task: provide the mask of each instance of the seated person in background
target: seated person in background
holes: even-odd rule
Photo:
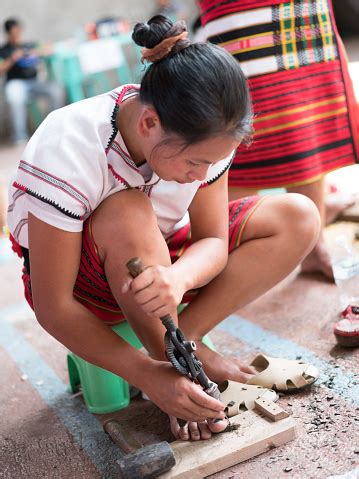
[[[47,99],[49,112],[64,105],[64,98],[62,90],[56,83],[50,82],[46,82],[38,80],[38,69],[39,57],[48,55],[50,52],[43,48],[37,48],[36,43],[24,43],[22,40],[22,28],[18,20],[14,19],[8,19],[4,24],[4,29],[7,37],[7,41],[0,49],[0,74],[6,74],[5,87],[5,96],[9,109],[10,121],[12,129],[12,139],[14,143],[20,143],[24,142],[28,139],[28,135],[26,122],[27,114],[26,105],[30,98],[35,97],[43,97]]]

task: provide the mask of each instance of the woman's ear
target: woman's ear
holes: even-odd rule
[[[161,126],[159,118],[156,112],[153,108],[148,107],[144,107],[139,117],[138,122],[137,129],[138,127],[138,132],[142,137],[147,138],[155,134],[159,135],[161,132]]]

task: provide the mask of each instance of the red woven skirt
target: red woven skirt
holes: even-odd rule
[[[91,216],[84,224],[82,243],[82,255],[78,275],[74,289],[74,296],[87,308],[95,314],[98,318],[111,325],[118,324],[124,320],[124,316],[112,293],[105,274],[104,267],[98,253],[98,249],[93,237],[91,225],[92,221]],[[259,205],[265,199],[258,196],[251,196],[229,203],[229,253],[237,248],[240,244],[247,221]],[[172,263],[177,260],[191,243],[191,234],[190,225],[188,224],[168,239],[167,243],[171,257]],[[22,278],[24,283],[25,297],[32,309],[31,279],[27,268],[28,251],[18,245],[12,236],[10,236],[14,251],[21,257],[27,258],[24,262],[23,274]],[[189,303],[197,291],[191,291],[184,296],[183,302]]]
[[[359,138],[358,107],[349,75],[346,56],[335,23],[330,0],[257,1],[251,0],[199,0],[205,33],[209,41],[223,47],[237,59],[249,81],[254,110],[254,143],[248,148],[240,146],[229,173],[229,185],[233,187],[255,188],[288,187],[310,183],[317,180],[330,171],[355,163],[359,155]]]

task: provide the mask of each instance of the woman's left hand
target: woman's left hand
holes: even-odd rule
[[[122,293],[130,292],[134,294],[134,299],[146,314],[153,317],[160,317],[175,311],[178,305],[179,305],[186,290],[183,278],[179,277],[171,266],[156,265],[147,267],[144,272],[135,278],[127,278],[122,289]]]

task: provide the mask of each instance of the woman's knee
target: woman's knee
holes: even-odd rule
[[[171,263],[167,245],[158,225],[157,218],[149,198],[143,193],[137,190],[126,190],[126,191],[114,194],[102,203],[93,214],[91,232],[101,260],[107,265],[120,262],[124,264],[130,257],[139,256],[148,264],[160,264],[167,265]]]
[[[147,195],[140,191],[135,189],[131,189],[116,193],[105,199],[93,213],[93,221],[101,225],[101,227],[109,233],[118,233],[122,231],[139,231],[139,225],[141,229],[158,222],[150,200]]]
[[[280,235],[295,244],[299,243],[311,244],[313,241],[313,247],[320,232],[320,218],[319,213],[315,205],[308,197],[295,193],[289,193],[281,195],[268,196],[249,219],[243,234],[242,242],[249,240],[270,237],[274,235]]]
[[[304,195],[296,193],[290,193],[283,195],[282,218],[283,228],[298,242],[311,248],[316,244],[321,230],[321,221],[319,212],[313,201]]]

